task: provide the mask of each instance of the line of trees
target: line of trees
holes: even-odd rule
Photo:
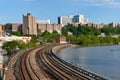
[[[119,44],[120,42],[120,37],[116,38],[108,36],[104,37],[100,37],[93,35],[88,35],[84,36],[86,35],[76,36],[78,37],[74,36],[68,35],[66,37],[68,42],[70,42],[74,44],[81,45],[99,45],[112,44]]]
[[[106,26],[105,27],[100,29],[96,29],[95,27],[91,27],[87,26],[83,25],[85,26],[77,26],[79,27],[71,26],[66,26],[62,28],[62,34],[64,35],[68,35],[67,31],[68,32],[69,31],[73,33],[73,35],[77,36],[84,35],[97,35],[95,36],[102,34],[100,33],[105,33],[107,35],[111,35],[120,34],[120,27],[116,27]]]
[[[63,27],[62,30],[62,34],[66,36],[68,42],[69,42],[79,45],[97,45],[112,44],[119,44],[120,40],[120,37],[116,38],[112,37],[112,35],[120,35],[120,27],[115,27],[115,28],[107,26],[101,29],[97,29],[93,27],[85,26],[81,26],[77,27],[73,26],[65,26],[67,27]],[[102,34],[100,33],[105,33],[106,37],[98,37],[98,35]],[[74,34],[72,35],[68,35],[68,32],[72,32]]]

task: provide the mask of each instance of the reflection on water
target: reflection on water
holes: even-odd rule
[[[71,62],[76,63],[81,66],[94,72],[107,77],[113,80],[120,80],[120,68],[119,70],[120,66],[120,45],[115,45],[111,46],[103,46],[87,47],[73,47],[67,48],[63,50],[60,51],[60,55],[59,53],[58,56],[67,61]]]

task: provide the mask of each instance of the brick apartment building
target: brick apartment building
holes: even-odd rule
[[[39,31],[42,33],[46,30],[51,33],[54,31],[58,31],[56,32],[61,33],[62,25],[60,24],[37,24],[38,30]]]
[[[63,44],[67,43],[66,38],[65,36],[59,36],[55,38],[56,43],[59,44]]]
[[[13,24],[12,25],[12,30],[10,31],[18,31],[22,32],[22,24],[15,23]]]

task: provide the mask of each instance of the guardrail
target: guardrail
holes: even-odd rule
[[[65,65],[68,66],[73,69],[85,75],[85,76],[89,76],[90,77],[94,80],[108,80],[108,79],[97,74],[86,70],[85,69],[74,65],[66,61],[65,61],[59,57],[55,55],[54,50],[52,48],[50,51],[50,56],[55,58]]]

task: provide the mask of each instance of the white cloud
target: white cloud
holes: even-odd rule
[[[68,1],[73,1],[73,2],[78,4],[78,3],[83,6],[104,6],[109,7],[120,8],[120,1],[116,0],[70,0]]]

